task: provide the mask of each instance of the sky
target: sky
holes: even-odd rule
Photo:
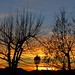
[[[15,14],[17,10],[22,11],[24,7],[26,9],[27,9],[31,12],[37,15],[37,17],[40,13],[41,11],[42,13],[42,14],[44,17],[45,22],[44,20],[45,24],[44,22],[45,26],[47,26],[53,24],[53,20],[54,20],[55,13],[59,12],[61,9],[62,8],[64,7],[65,8],[67,12],[69,12],[70,15],[75,16],[74,14],[75,12],[75,0],[0,0],[0,20],[4,18],[4,16],[7,16],[9,11],[13,12]]]

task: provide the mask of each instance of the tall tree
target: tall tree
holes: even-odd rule
[[[60,16],[57,16],[56,18],[54,27],[52,31],[53,31],[53,36],[51,36],[55,39],[54,43],[56,43],[57,49],[59,51],[61,52],[59,53],[63,53],[63,55],[67,57],[68,63],[68,69],[71,70],[71,66],[70,59],[71,52],[74,42],[74,37],[72,27],[73,29],[72,25],[73,24],[69,22],[68,18],[66,18],[66,14],[65,10],[63,10],[60,12]],[[64,58],[64,60],[65,60],[65,59]]]
[[[1,23],[0,28],[0,44],[3,45],[7,48],[7,52],[6,52],[2,50],[1,49],[0,54],[4,55],[4,57],[0,57],[2,59],[6,60],[8,63],[9,67],[13,69],[15,71],[17,69],[18,63],[22,54],[23,50],[22,46],[28,43],[27,41],[32,37],[33,38],[37,35],[39,34],[41,26],[43,22],[43,17],[40,16],[39,18],[34,18],[32,14],[27,11],[25,14],[25,11],[22,12],[24,13],[19,14],[18,11],[15,17],[12,15],[10,15],[3,20],[5,21]]]

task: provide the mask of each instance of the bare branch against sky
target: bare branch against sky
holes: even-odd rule
[[[36,14],[40,13],[42,10],[42,12],[45,17],[45,25],[49,25],[50,22],[51,24],[50,25],[54,24],[53,23],[54,16],[55,12],[56,12],[62,8],[63,6],[67,11],[67,13],[68,11],[70,15],[74,16],[75,10],[75,0],[0,0],[0,21],[4,16],[5,14],[7,16],[6,12],[7,13],[8,13],[10,9],[11,13],[13,11],[14,14],[16,11],[16,9],[21,10],[24,8],[22,7],[26,8],[30,9],[28,10],[31,11]]]

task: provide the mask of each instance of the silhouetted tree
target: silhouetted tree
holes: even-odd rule
[[[70,53],[72,49],[74,43],[74,39],[73,30],[72,23],[69,22],[68,18],[66,18],[66,14],[65,10],[63,10],[60,12],[60,16],[57,16],[56,18],[54,27],[52,31],[53,31],[53,35],[51,36],[55,39],[54,43],[56,44],[57,50],[61,52],[62,54],[63,52],[63,55],[67,57],[68,63],[68,69],[71,70],[70,56],[71,53]],[[65,59],[64,58],[64,60],[65,60]]]
[[[3,50],[0,51],[0,54],[4,55],[4,57],[0,57],[2,59],[7,61],[9,66],[9,68],[11,68],[15,71],[17,68],[20,58],[22,54],[23,50],[22,46],[26,43],[27,45],[28,42],[27,41],[32,37],[33,38],[37,35],[39,34],[41,26],[43,22],[43,18],[41,16],[38,18],[34,18],[32,14],[27,11],[28,12],[23,11],[23,13],[19,14],[18,11],[15,17],[14,16],[10,14],[10,15],[3,20],[5,21],[1,23],[0,28],[0,44],[5,46],[7,50],[6,52]]]

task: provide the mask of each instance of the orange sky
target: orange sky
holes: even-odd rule
[[[38,46],[40,47],[36,47],[33,52],[32,50],[30,51],[31,50],[25,51],[24,51],[21,57],[22,58],[23,58],[25,62],[20,61],[18,68],[19,66],[19,68],[23,68],[25,70],[29,71],[36,70],[36,65],[34,63],[34,57],[37,55],[39,55],[42,60],[45,55],[43,51],[44,49],[45,48]],[[50,70],[58,70],[52,66],[50,66],[46,64],[41,62],[39,65],[38,69],[41,70],[47,70],[47,68]],[[5,68],[7,66],[7,62],[3,60],[0,59],[0,68]],[[45,66],[49,66],[50,67],[45,67]],[[50,57],[53,58],[53,56]],[[74,65],[74,64],[73,63],[73,65]]]

